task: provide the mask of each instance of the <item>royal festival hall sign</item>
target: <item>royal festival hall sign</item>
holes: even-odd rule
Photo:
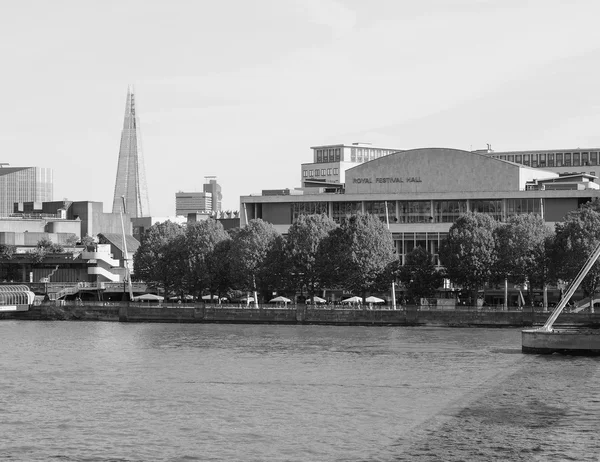
[[[422,181],[420,177],[376,177],[372,178],[353,178],[353,183],[358,184],[386,183],[421,183]]]

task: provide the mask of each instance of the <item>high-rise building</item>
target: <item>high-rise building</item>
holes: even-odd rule
[[[40,203],[53,200],[53,173],[50,168],[32,167],[4,167],[5,164],[0,164],[0,216],[5,217],[13,213],[15,203],[30,202],[35,202]]]
[[[176,193],[176,216],[182,216],[186,217],[190,214],[205,213],[210,213],[212,210],[212,194],[204,192],[180,192],[182,191]]]
[[[135,95],[131,85],[128,89],[125,113],[120,145],[118,165],[115,186],[112,213],[120,213],[123,209],[123,198],[124,200],[127,214],[132,217],[139,217],[150,216],[149,200],[144,167],[139,120],[136,114]]]
[[[221,211],[221,202],[222,200],[221,187],[216,181],[215,177],[211,176],[204,178],[209,181],[203,185],[203,192],[181,192],[176,193],[176,215],[186,217],[191,214],[201,214],[214,215]]]
[[[212,202],[210,210],[214,212],[218,212],[221,211],[221,205],[222,199],[221,186],[216,182],[216,177],[209,176],[204,179],[209,181],[203,185],[203,191],[206,193],[210,193],[212,197]]]

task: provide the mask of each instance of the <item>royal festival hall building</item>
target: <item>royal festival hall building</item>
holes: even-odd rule
[[[495,157],[485,153],[443,148],[424,148],[394,152],[355,164],[344,172],[344,184],[325,178],[318,182],[316,177],[304,172],[317,163],[302,165],[303,188],[263,191],[261,195],[241,196],[241,227],[254,218],[260,218],[271,223],[283,234],[300,214],[324,213],[338,222],[358,212],[375,214],[388,223],[398,253],[402,258],[418,245],[425,248],[437,258],[439,248],[453,222],[463,213],[469,211],[488,213],[501,222],[515,214],[534,213],[541,215],[549,226],[561,220],[570,211],[575,210],[582,204],[600,197],[598,178],[590,173],[574,173],[566,174],[534,167]],[[341,152],[344,145],[335,145]]]

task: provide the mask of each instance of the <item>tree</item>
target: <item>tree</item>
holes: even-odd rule
[[[177,237],[183,235],[183,228],[178,224],[168,221],[155,224],[145,231],[142,241],[133,258],[135,275],[136,279],[141,280],[161,286],[167,293],[177,287],[180,282],[180,276],[173,269],[174,261],[178,261],[178,257],[175,250],[181,246],[174,246],[172,241]]]
[[[87,235],[83,237],[82,237],[80,241],[80,244],[84,247],[86,251],[94,251],[96,242],[92,236]]]
[[[496,261],[494,230],[497,224],[495,220],[487,214],[471,212],[461,215],[449,229],[447,239],[443,242],[439,252],[441,262],[445,267],[446,275],[456,284],[470,292],[470,304],[476,304],[478,290],[491,279]]]
[[[443,283],[443,276],[437,269],[433,262],[433,257],[431,253],[419,246],[406,255],[406,260],[404,265],[399,268],[398,277],[405,287],[407,298],[416,305],[420,304],[420,299],[433,297],[438,289]]]
[[[13,259],[15,251],[15,246],[9,245],[0,244],[0,269],[2,269],[3,264],[6,264],[7,270],[10,268],[7,263]],[[3,271],[0,271],[0,277],[10,279],[8,275],[3,275]],[[11,271],[7,271],[8,274]]]
[[[295,296],[296,290],[296,286],[292,274],[286,239],[282,236],[278,234],[275,238],[270,248],[267,253],[264,263],[259,271],[258,280],[260,284],[259,289],[263,294],[271,294],[275,293]]]
[[[287,236],[287,251],[289,256],[290,266],[288,270],[294,275],[293,279],[297,282],[297,286],[301,289],[307,287],[310,298],[315,295],[317,288],[323,287],[324,279],[317,265],[317,261],[319,254],[319,249],[322,242],[337,225],[334,221],[325,214],[319,215],[300,215],[296,221],[290,226]]]
[[[207,266],[208,270],[211,274],[210,286],[209,288],[210,294],[217,295],[220,297],[228,293],[233,284],[232,269],[231,260],[232,262],[232,238],[228,238],[217,242],[213,251],[207,256]]]
[[[600,242],[600,213],[596,211],[594,205],[590,204],[579,209],[568,213],[563,222],[555,224],[555,237],[552,248],[552,265],[555,277],[570,283],[574,280],[584,264]],[[581,286],[585,295],[590,297],[591,301],[590,308],[593,312],[593,297],[597,290],[600,279],[600,262],[596,262],[582,281]]]
[[[30,253],[33,260],[34,264],[38,264],[42,263],[45,258],[50,254],[57,253],[61,253],[65,251],[62,245],[52,242],[49,238],[44,238],[39,241],[34,249]]]
[[[332,230],[327,238],[323,240],[322,247],[323,251],[319,257],[319,267],[323,274],[329,275],[328,282],[335,286],[344,288],[352,292],[360,294],[364,298],[367,292],[377,290],[381,277],[389,263],[394,260],[394,248],[391,234],[383,223],[376,216],[369,214],[358,214],[344,221],[341,226]]]
[[[264,271],[268,253],[272,248],[279,234],[272,224],[266,222],[261,219],[252,219],[245,227],[241,228],[234,234],[231,251],[232,257],[232,271],[237,284],[237,288],[244,290],[257,291],[259,287],[264,288],[265,284],[261,278],[268,277],[268,272]]]
[[[197,295],[201,295],[203,291],[207,289],[212,293],[212,289],[216,284],[214,280],[215,275],[211,270],[210,266],[213,262],[210,257],[219,242],[231,239],[219,221],[211,219],[202,221],[188,224],[185,230],[183,241],[183,258],[186,264],[183,276],[185,281],[186,292]]]
[[[541,216],[533,214],[521,214],[510,217],[505,224],[499,224],[495,230],[497,257],[495,273],[501,278],[506,279],[512,283],[522,285],[527,284],[529,302],[533,305],[534,300],[533,293],[534,288],[543,289],[549,280],[546,244],[552,233]]]

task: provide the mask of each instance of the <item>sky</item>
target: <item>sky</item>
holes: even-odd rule
[[[222,187],[224,210],[240,210],[240,197],[271,189],[300,187],[300,164],[313,161],[311,146],[359,142],[397,149],[432,147],[507,150],[600,147],[600,94],[597,83],[600,72],[600,30],[597,26],[600,4],[597,0],[300,0],[6,0],[0,16],[0,161],[15,167],[51,167],[54,172],[54,200],[103,201],[105,213],[111,211],[127,88],[134,84],[152,216],[174,216],[176,191],[201,191],[206,176],[215,176]]]

